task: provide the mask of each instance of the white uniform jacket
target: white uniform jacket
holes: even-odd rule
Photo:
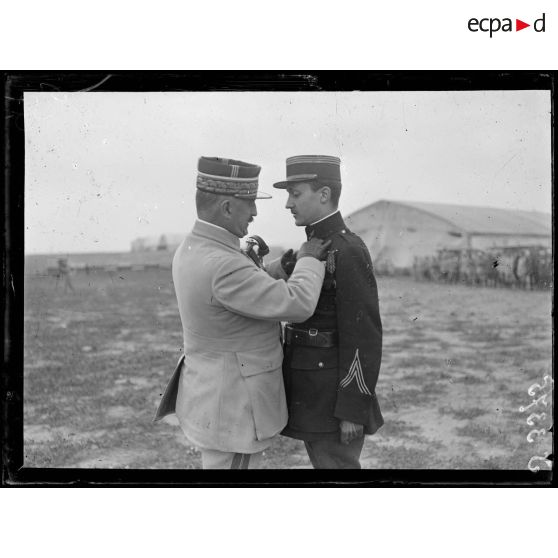
[[[196,221],[193,229],[176,251],[172,271],[184,336],[184,363],[178,367],[168,389],[176,391],[175,411],[186,437],[198,447],[226,451],[250,453],[264,450],[287,423],[287,415],[282,370],[283,353],[280,337],[280,321],[303,321],[313,314],[319,297],[325,271],[323,263],[312,257],[301,258],[288,281],[273,278],[240,251],[239,239],[224,229],[202,221]],[[173,394],[165,393],[164,398],[173,400]]]

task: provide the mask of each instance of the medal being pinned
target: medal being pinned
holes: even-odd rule
[[[246,241],[246,247],[242,251],[245,255],[249,257],[258,267],[265,270],[264,259],[263,259],[270,251],[268,246],[264,240],[260,236],[252,235]]]
[[[326,271],[331,274],[334,274],[336,267],[335,259],[335,255],[338,250],[331,250],[327,252],[326,265]]]

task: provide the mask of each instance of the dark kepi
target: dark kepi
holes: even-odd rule
[[[326,183],[337,183],[341,186],[340,163],[340,159],[334,156],[320,155],[300,155],[287,158],[286,163],[286,181],[276,182],[273,187],[285,189],[290,185],[300,182],[310,182],[317,180]]]

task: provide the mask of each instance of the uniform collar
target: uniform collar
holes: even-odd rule
[[[234,249],[239,250],[240,248],[240,239],[225,229],[219,226],[200,219],[197,219],[192,230],[193,234],[219,242]]]
[[[325,239],[336,232],[343,230],[346,226],[338,209],[336,212],[306,227],[305,231],[308,239],[315,237],[322,239]]]

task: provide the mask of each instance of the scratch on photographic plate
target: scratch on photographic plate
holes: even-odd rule
[[[77,92],[88,92],[92,91],[97,88],[104,83],[113,76],[111,75],[113,74],[108,74],[107,76],[97,83],[87,88],[82,89]]]

